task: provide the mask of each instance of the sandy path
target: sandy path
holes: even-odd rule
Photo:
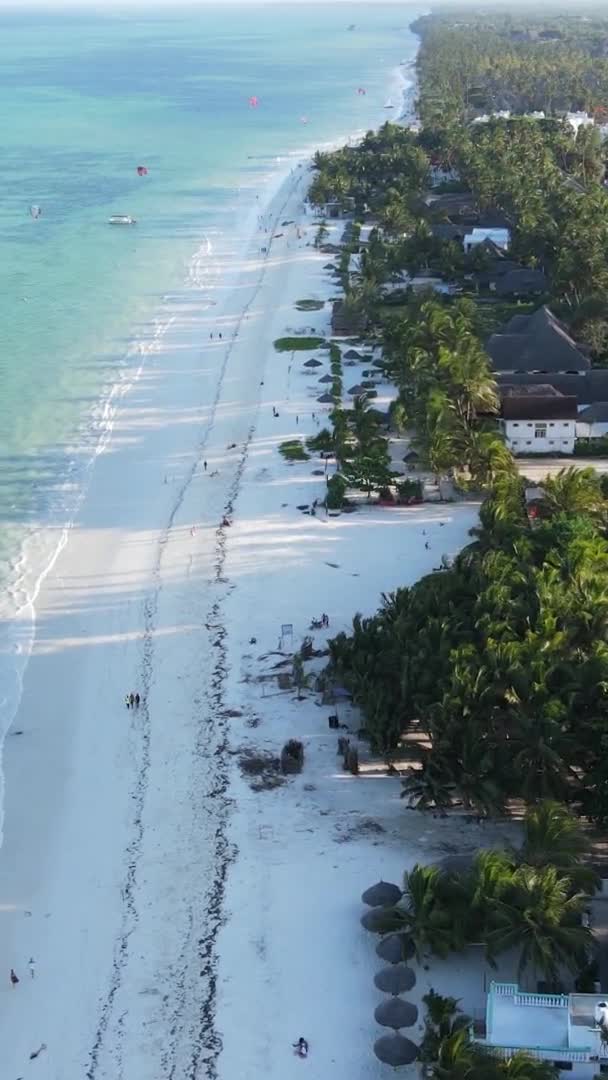
[[[21,707],[4,757],[7,780],[4,841],[0,856],[0,946],[7,978],[0,996],[2,1076],[56,1080],[85,1075],[96,1080],[151,1080],[211,1075],[218,1044],[210,1024],[215,975],[212,954],[229,851],[225,828],[228,813],[226,735],[222,709],[226,662],[222,606],[231,587],[223,576],[226,531],[218,526],[236,499],[256,415],[264,361],[269,349],[267,313],[285,286],[295,254],[278,241],[263,261],[256,240],[220,320],[224,340],[209,342],[210,315],[201,314],[191,293],[177,300],[175,329],[121,405],[108,451],[99,459],[75,529],[40,595],[36,645],[27,671]],[[276,220],[295,215],[301,201],[299,174],[288,182],[271,204]],[[145,701],[137,712],[124,709],[124,692],[138,688]],[[7,976],[12,965],[22,980],[12,991]],[[26,974],[30,955],[36,959],[36,978]],[[43,1043],[47,1046],[33,1062],[28,1056]]]

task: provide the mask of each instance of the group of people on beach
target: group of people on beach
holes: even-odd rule
[[[140,696],[139,692],[131,692],[125,696],[125,701],[126,707],[131,709],[139,707],[142,699]]]

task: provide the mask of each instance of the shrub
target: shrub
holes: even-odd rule
[[[409,479],[405,478],[397,484],[397,488],[399,499],[402,503],[407,503],[413,500],[422,500],[423,493],[422,482],[416,479]]]
[[[608,456],[608,434],[599,438],[587,439],[576,439],[574,447],[574,455],[585,457],[603,457]]]
[[[280,352],[289,352],[296,351],[315,350],[324,344],[324,339],[320,337],[305,337],[287,336],[276,339],[274,343],[275,349]]]
[[[313,451],[321,451],[330,452],[333,448],[333,437],[331,432],[326,428],[322,428],[316,435],[311,437],[306,440],[306,445],[309,450]]]
[[[283,442],[279,446],[279,451],[286,460],[293,461],[304,461],[309,460],[310,456],[306,451],[301,440],[294,439]]]
[[[300,311],[317,311],[323,309],[325,302],[320,300],[310,299],[297,300],[295,304],[296,309]]]
[[[347,485],[343,476],[339,473],[335,473],[328,481],[327,486],[326,505],[328,509],[341,509],[344,504],[344,498]]]

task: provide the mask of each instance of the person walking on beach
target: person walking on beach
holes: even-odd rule
[[[430,549],[430,545],[428,541],[426,541],[425,544],[425,549],[429,550]]]
[[[204,471],[207,472],[207,466],[208,464],[206,460],[205,459],[203,463],[204,465]]]
[[[30,957],[28,963],[31,979],[34,979],[35,975],[35,962],[34,958]]]
[[[10,970],[10,981],[13,988],[17,986],[20,980],[12,967]]]
[[[130,697],[128,693],[126,696],[125,694],[125,703],[128,710],[130,707]]]
[[[223,333],[219,332],[218,336],[221,341],[222,339],[222,334]]]
[[[140,694],[136,691],[135,698],[135,704],[136,708],[139,708],[141,699]]]
[[[129,696],[129,699],[130,707],[133,708],[135,703],[135,696],[133,692],[131,692]]]

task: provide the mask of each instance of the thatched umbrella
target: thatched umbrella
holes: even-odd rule
[[[419,453],[414,449],[410,449],[404,456],[403,461],[407,463],[407,462],[411,462],[418,461],[420,457]]]
[[[408,1039],[397,1033],[380,1037],[374,1044],[374,1052],[380,1061],[394,1067],[410,1064],[416,1059],[418,1052],[417,1046]]]
[[[368,889],[362,894],[362,902],[371,907],[386,906],[390,906],[394,905],[400,901],[403,895],[402,890],[396,885],[382,880]]]
[[[393,933],[386,936],[381,940],[376,948],[376,954],[387,963],[392,964],[396,964],[412,958],[415,953],[415,947],[413,942],[408,935],[399,933]]]
[[[322,362],[316,359],[312,358],[304,363],[304,367],[311,368],[322,366]]]
[[[415,972],[404,963],[399,963],[382,969],[374,977],[374,982],[377,988],[387,993],[395,995],[411,990],[416,981]]]
[[[326,404],[327,403],[333,403],[333,396],[327,393],[320,396],[317,400],[320,403]]]
[[[413,1026],[416,1022],[418,1018],[418,1008],[410,1002],[405,1001],[397,997],[392,997],[378,1004],[374,1012],[374,1016],[377,1022],[383,1026],[389,1027],[396,1030],[400,1028]]]
[[[359,396],[366,393],[365,388],[361,384],[357,384],[347,391],[351,395],[355,396]]]
[[[393,924],[387,925],[387,915],[392,912],[392,908],[379,907],[375,907],[364,913],[360,920],[363,927],[367,930],[373,933],[383,934],[394,928]]]
[[[353,349],[349,349],[344,355],[345,360],[346,359],[360,360],[364,359],[363,355]]]
[[[333,381],[333,376],[329,374],[326,374],[320,378],[318,382],[325,384],[334,382]]]

